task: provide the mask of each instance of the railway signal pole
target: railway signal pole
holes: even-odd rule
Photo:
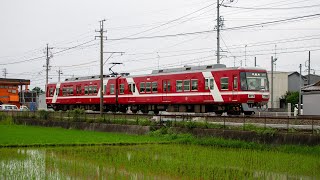
[[[301,72],[302,74],[301,70],[302,72],[302,64],[299,65],[300,70],[299,81],[299,96],[298,111],[298,115],[301,115],[301,81],[302,77]]]

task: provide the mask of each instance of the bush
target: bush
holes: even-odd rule
[[[50,113],[48,111],[42,110],[37,111],[39,112],[39,116],[40,120],[48,120],[50,116]]]
[[[76,122],[83,121],[84,121],[85,110],[84,109],[80,109],[79,108],[75,109],[68,112],[70,113],[72,117],[72,121]]]
[[[0,113],[0,125],[13,125],[14,123],[13,118],[12,117],[7,115],[3,113]]]

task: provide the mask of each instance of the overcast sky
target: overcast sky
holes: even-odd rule
[[[22,78],[31,80],[31,88],[37,86],[44,88],[45,82],[45,49],[47,42],[51,48],[53,56],[50,60],[51,69],[49,73],[49,82],[56,82],[58,78],[58,69],[62,69],[61,79],[76,76],[99,75],[100,40],[93,40],[100,34],[94,31],[99,29],[99,21],[106,18],[105,27],[107,39],[104,43],[104,52],[126,52],[122,55],[114,54],[104,65],[105,74],[109,73],[110,62],[117,62],[124,63],[113,68],[117,72],[128,72],[132,74],[145,74],[159,68],[180,67],[184,65],[203,65],[216,63],[216,32],[213,31],[216,24],[216,1],[208,0],[108,0],[94,0],[88,1],[80,0],[2,0],[0,4],[0,59],[1,77],[5,77],[2,72],[5,67],[8,73],[6,78]],[[311,50],[311,68],[315,70],[315,73],[320,74],[320,14],[320,0],[236,0],[231,3],[225,0],[224,5],[229,7],[221,7],[220,10],[224,20],[224,26],[221,32],[222,63],[228,66],[249,66],[254,66],[254,57],[256,57],[258,66],[271,70],[270,62],[271,56],[277,56],[276,71],[299,71],[299,63],[303,64],[303,71],[307,70],[304,65],[308,58],[308,51]],[[247,27],[242,26],[271,22],[280,20],[284,20],[278,23],[270,23]],[[107,60],[110,54],[105,53],[103,58]],[[297,18],[292,22],[285,19]],[[188,34],[193,32],[203,32],[198,34]],[[124,37],[132,38],[125,41]]]

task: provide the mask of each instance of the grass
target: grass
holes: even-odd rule
[[[61,128],[38,127],[36,126],[12,125],[0,125],[0,146],[24,146],[28,145],[32,146],[49,145],[56,145],[63,144],[67,145],[88,144],[98,144],[131,143],[156,143],[163,142],[165,138],[153,137],[146,135],[132,135],[116,133],[98,132],[69,129],[68,130]]]

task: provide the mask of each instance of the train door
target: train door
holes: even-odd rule
[[[163,86],[162,91],[163,89],[162,101],[166,102],[169,101],[168,93],[171,92],[171,87],[170,80],[163,80],[162,83]]]
[[[233,81],[232,90],[232,101],[237,101],[238,97],[238,77],[235,75],[233,75],[233,79],[232,77]]]

